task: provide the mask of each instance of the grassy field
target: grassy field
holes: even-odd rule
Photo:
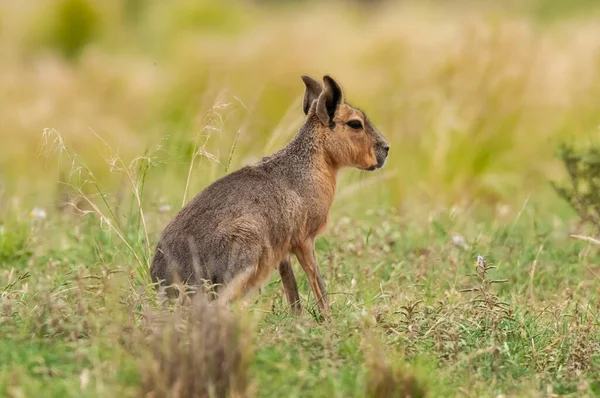
[[[596,245],[569,236],[595,234],[551,189],[549,182],[566,178],[556,150],[563,141],[582,147],[598,143],[600,83],[600,8],[590,1],[452,2],[359,3],[265,2],[38,0],[0,3],[0,283],[0,397],[199,396],[227,390],[236,397],[600,396],[600,257]],[[375,173],[343,171],[328,229],[317,242],[317,255],[332,303],[332,319],[319,324],[307,279],[294,262],[305,313],[291,316],[277,275],[262,292],[228,311],[198,302],[162,306],[149,283],[148,265],[161,230],[183,204],[213,180],[281,147],[302,123],[300,73],[319,77],[328,72],[341,82],[349,102],[364,109],[392,146],[387,167]]]

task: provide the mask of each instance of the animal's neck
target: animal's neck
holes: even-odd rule
[[[298,132],[294,138],[284,149],[287,155],[292,155],[293,161],[298,163],[298,170],[305,172],[313,172],[324,177],[331,183],[335,185],[339,168],[335,161],[329,155],[325,149],[325,137],[320,132],[306,123]]]
[[[299,189],[308,189],[307,196],[313,196],[326,197],[327,202],[331,203],[335,192],[339,167],[326,152],[324,142],[325,138],[308,123],[302,126],[294,138],[281,150],[264,160],[265,164],[277,165],[277,169],[289,179],[291,184]]]

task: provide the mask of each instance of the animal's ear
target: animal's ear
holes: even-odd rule
[[[329,126],[334,116],[337,106],[343,102],[343,93],[341,88],[335,80],[327,75],[323,77],[323,90],[317,101],[316,113],[320,120],[324,125]]]
[[[314,79],[306,75],[302,75],[301,77],[305,85],[305,90],[303,102],[303,110],[305,114],[307,114],[313,102],[318,98],[322,91],[322,87],[320,83]]]

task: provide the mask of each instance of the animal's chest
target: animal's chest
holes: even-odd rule
[[[327,224],[336,186],[332,184],[326,184],[319,180],[313,180],[306,186],[302,187],[301,191],[298,191],[298,205],[299,213],[294,218],[299,221],[296,225],[296,233],[292,240],[297,242],[301,242],[309,239],[314,238],[324,230]]]
[[[307,237],[314,237],[323,231],[327,225],[331,203],[327,198],[314,198],[317,200],[310,201],[309,205],[306,209],[306,224],[304,229],[306,233]]]
[[[305,227],[304,229],[307,237],[314,237],[322,232],[325,228],[327,224],[328,218],[328,214],[313,213],[308,215]]]

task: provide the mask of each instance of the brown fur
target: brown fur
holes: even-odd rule
[[[290,262],[290,253],[295,255],[306,273],[321,312],[325,315],[329,308],[325,287],[316,260],[314,244],[316,238],[325,228],[336,188],[337,173],[343,167],[355,167],[366,171],[382,167],[387,157],[389,145],[372,125],[364,113],[346,103],[340,86],[330,76],[324,76],[322,84],[307,76],[302,76],[306,88],[303,104],[306,120],[293,140],[281,150],[253,165],[242,168],[216,181],[201,192],[182,209],[165,229],[158,243],[151,269],[152,281],[170,284],[180,280],[190,285],[198,285],[204,280],[216,285],[220,300],[232,302],[267,281],[272,271],[278,268],[287,298],[293,311],[298,314],[301,309],[296,281]]]

